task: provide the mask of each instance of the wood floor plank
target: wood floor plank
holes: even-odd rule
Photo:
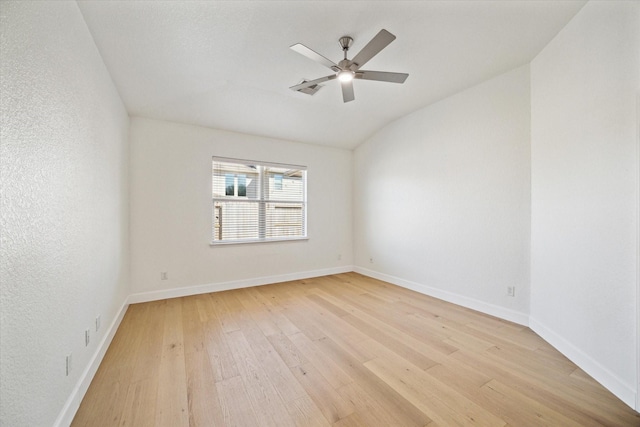
[[[372,424],[365,419],[365,414],[363,414],[356,412],[332,424],[335,427],[366,427]]]
[[[496,385],[497,381],[489,378],[484,375],[478,376],[471,367],[464,367],[458,366],[454,368],[443,365],[438,365],[427,371],[430,375],[451,387],[488,411],[511,423],[526,425],[576,425],[575,421],[560,414],[556,411],[536,401],[530,400],[525,396],[515,390],[511,389],[507,392],[501,392]],[[586,416],[581,421],[583,426],[597,425]]]
[[[188,408],[186,370],[184,351],[182,314],[182,299],[171,299],[167,300],[162,349],[159,369],[157,398],[155,419],[158,425],[170,425],[178,427],[189,425],[189,413]]]
[[[259,425],[258,421],[252,407],[243,382],[241,376],[236,376],[216,383],[220,404],[223,426],[236,427],[255,426]]]
[[[222,410],[216,386],[213,368],[210,362],[206,340],[205,328],[210,320],[201,297],[183,299],[184,352],[187,381],[187,394],[189,422],[189,426],[223,426]]]
[[[250,295],[260,304],[261,304],[268,313],[275,325],[287,336],[300,332],[300,330],[285,316],[281,313],[281,309],[272,301],[260,292],[259,292],[258,288],[247,288],[246,291]]]
[[[620,401],[608,403],[602,402],[599,397],[586,393],[583,388],[577,390],[566,383],[567,379],[561,379],[555,374],[546,374],[539,376],[524,372],[515,365],[508,366],[500,361],[485,356],[480,357],[460,351],[451,356],[472,366],[502,383],[507,384],[515,390],[552,409],[565,414],[571,414],[571,419],[592,419],[605,426],[629,426],[640,425],[640,415],[632,410],[627,408]],[[590,424],[585,421],[585,425]]]
[[[205,313],[206,320],[202,325],[204,343],[211,367],[213,371],[214,379],[216,382],[235,377],[239,375],[235,360],[227,343],[224,331],[235,331],[240,329],[235,323],[226,313],[227,309],[222,299],[218,298],[212,298],[212,294],[207,294],[198,302],[202,301],[199,305]]]
[[[227,334],[230,347],[234,355],[246,391],[252,406],[255,414],[259,421],[260,425],[277,427],[280,426],[293,426],[294,424],[286,409],[281,397],[275,389],[259,360],[252,351],[249,343],[241,331],[235,331]]]
[[[318,407],[308,394],[288,403],[287,404],[287,409],[296,426],[323,427],[330,426],[329,421],[324,416]]]
[[[353,380],[334,360],[319,349],[311,339],[301,332],[290,337],[291,341],[301,354],[313,365],[321,369],[319,373],[336,389],[345,385],[353,382]]]
[[[402,357],[410,361],[421,368],[426,369],[438,363],[430,359],[415,348],[405,344],[402,339],[397,336],[402,333],[396,329],[389,331],[389,329],[382,330],[377,322],[369,316],[356,308],[337,299],[329,294],[320,291],[315,293],[319,300],[325,300],[335,306],[339,306],[344,313],[342,319],[364,333],[369,337],[374,339]]]
[[[526,327],[354,273],[347,273],[257,287],[130,305],[71,425],[75,426],[330,426],[495,426],[640,426],[640,416]]]
[[[283,333],[281,334],[268,336],[267,338],[285,364],[289,367],[294,367],[308,362],[304,355],[296,347],[289,337],[288,337]]]
[[[357,410],[354,414],[360,422],[364,422],[367,425],[402,426],[407,426],[406,421],[402,420],[395,416],[395,411],[389,410],[389,405],[381,405],[380,402],[373,398],[357,383],[355,382],[345,385],[338,389],[339,394],[350,401]]]
[[[579,423],[556,411],[518,392],[496,380],[493,380],[482,386],[481,390],[485,396],[490,396],[494,402],[500,402],[500,407],[505,408],[510,408],[509,412],[502,410],[500,414],[504,420],[511,424],[518,424],[559,425],[569,427],[578,427],[586,425],[582,422]]]
[[[243,328],[243,332],[248,341],[253,352],[271,383],[284,402],[292,401],[304,396],[305,392],[299,383],[291,373],[287,365],[280,356],[267,339],[257,327],[247,329]]]
[[[384,381],[392,386],[396,391],[438,423],[446,425],[504,426],[506,422],[485,409],[474,403],[447,385],[438,381],[423,371],[405,361],[382,359],[376,359],[366,363],[364,365]]]
[[[404,426],[422,426],[427,424],[432,421],[427,415],[406,399],[387,383],[375,375],[372,375],[370,370],[365,367],[359,360],[346,349],[342,347],[328,338],[316,341],[316,344],[343,368],[353,380],[380,405],[393,412],[396,417],[399,418]]]
[[[237,297],[241,304],[265,336],[280,334],[282,332],[279,327],[275,323],[271,315],[264,305],[257,301],[251,292],[246,289],[241,289],[237,291]]]
[[[349,350],[360,362],[369,360],[375,356],[366,351],[366,349],[358,345],[360,342],[365,341],[368,337],[332,313],[310,302],[305,298],[301,298],[296,308],[287,312],[287,315],[292,312],[297,312],[298,319],[301,315],[313,324],[311,329],[303,327],[304,334],[317,341],[327,337],[338,343]],[[321,334],[314,333],[315,329]],[[310,330],[313,334],[309,334]]]
[[[134,353],[136,358],[135,367],[128,381],[129,385],[125,401],[123,402],[122,413],[119,425],[123,426],[134,425],[154,425],[156,418],[157,397],[159,378],[158,374],[164,339],[165,312],[167,305],[166,301],[161,301],[150,305],[142,324],[142,337],[140,341],[138,351]],[[124,377],[120,377],[122,381],[127,381]]]
[[[213,311],[216,315],[217,318],[220,323],[223,332],[232,332],[240,329],[239,328],[234,319],[233,313],[232,313],[224,302],[225,297],[231,293],[228,291],[226,292],[213,293],[209,294],[211,303],[213,307]]]
[[[328,421],[334,423],[348,416],[356,410],[349,400],[343,398],[337,392],[324,378],[312,364],[309,363],[290,368],[291,370]]]

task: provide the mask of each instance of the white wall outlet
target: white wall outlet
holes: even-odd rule
[[[98,315],[95,320],[95,328],[96,332],[100,329],[101,325],[101,317],[102,316]]]
[[[166,272],[162,272],[160,273],[161,279],[162,280],[167,280],[168,278],[168,273]]]
[[[515,297],[515,288],[514,286],[510,286],[508,287],[507,288],[507,296],[514,297]]]
[[[338,254],[337,256],[337,260],[342,260],[342,254]]]
[[[71,372],[72,368],[72,353],[68,353],[70,354],[66,356],[66,376],[69,376]]]
[[[88,346],[90,342],[90,329],[86,329],[85,332],[85,346]]]

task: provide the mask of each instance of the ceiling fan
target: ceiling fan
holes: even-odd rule
[[[361,70],[362,66],[393,41],[396,37],[383,28],[357,55],[350,60],[347,57],[347,53],[354,40],[348,36],[344,36],[339,39],[339,43],[344,53],[344,58],[337,64],[309,48],[299,43],[290,46],[291,49],[333,70],[334,74],[309,81],[305,81],[289,88],[293,90],[311,94],[319,89],[318,84],[329,80],[338,79],[341,83],[343,98],[344,103],[354,101],[353,79],[360,79],[399,83],[404,83],[409,74],[403,73]]]

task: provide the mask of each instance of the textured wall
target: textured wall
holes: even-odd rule
[[[104,334],[128,294],[128,117],[75,2],[4,2],[0,3],[1,183],[1,235],[0,294],[1,314],[0,331],[1,349],[0,419],[3,426],[47,426],[53,424]],[[73,351],[73,369],[70,376],[65,376],[65,356]],[[84,346],[84,328],[92,328],[93,336],[89,347]],[[102,329],[96,333],[93,326],[96,315],[102,315]]]
[[[532,293],[531,308],[532,326],[561,350],[570,350],[572,358],[580,360],[587,371],[632,406],[637,391],[637,364],[636,345],[639,333],[636,314],[640,308],[637,304],[638,220],[637,202],[638,182],[638,111],[636,102],[640,89],[640,2],[589,2],[544,50],[536,57],[531,66],[532,96]]]
[[[429,292],[440,297],[451,296],[450,300],[502,315],[512,312],[516,317],[527,319],[529,292],[528,270],[529,260],[529,68],[525,65],[411,114],[386,127],[355,151],[355,178],[354,193],[356,266],[431,288]],[[516,286],[516,298],[507,296],[508,286]]]
[[[212,284],[345,267],[352,264],[351,151],[260,137],[193,126],[133,117],[131,123],[131,240],[132,284],[134,293]],[[303,165],[308,167],[308,240],[219,246],[211,247],[212,208],[211,193],[211,157],[215,156]],[[168,280],[160,280],[160,272],[168,272]]]

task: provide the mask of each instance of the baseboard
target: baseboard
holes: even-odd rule
[[[128,301],[131,304],[181,297],[206,293],[223,291],[290,281],[343,273],[354,271],[352,265],[324,269],[261,277],[232,281],[199,285],[179,288],[139,293],[130,295]]]
[[[531,329],[560,352],[616,396],[631,408],[635,409],[637,392],[633,390],[632,386],[626,384],[607,369],[561,336],[535,319],[530,317],[529,321]]]
[[[89,363],[83,372],[62,409],[54,424],[54,427],[66,427],[70,425],[79,407],[81,402],[87,391],[116,332],[125,314],[129,304],[126,299],[118,313],[110,325],[108,330],[99,344],[94,354]]]
[[[494,305],[472,298],[428,286],[364,268],[355,266],[354,271],[361,274],[380,280],[388,282],[430,296],[458,305],[478,311],[528,327],[529,316],[525,313]]]

